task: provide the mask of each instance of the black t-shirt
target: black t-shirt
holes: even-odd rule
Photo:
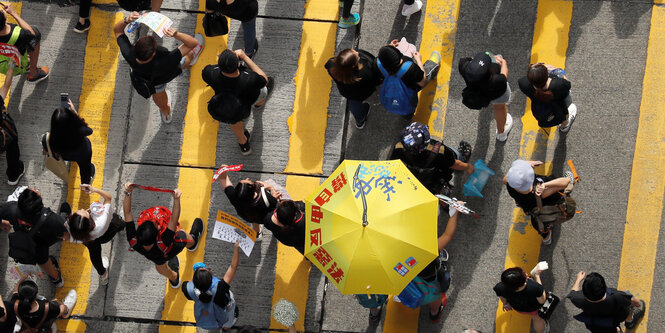
[[[429,189],[431,187],[436,188],[437,194],[443,181],[448,182],[452,177],[453,171],[451,168],[455,163],[457,157],[454,151],[445,145],[441,144],[437,152],[433,152],[434,147],[439,142],[435,140],[431,140],[426,149],[417,155],[408,155],[401,142],[397,143],[391,155],[391,159],[400,159],[414,174],[419,181]],[[430,156],[435,153],[434,159],[429,164]]]
[[[63,235],[66,230],[64,218],[58,214],[53,213],[50,209],[45,207],[42,211],[42,214],[46,214],[48,215],[33,239],[34,239],[38,247],[41,246],[50,246],[61,240]],[[15,230],[24,229],[23,223],[27,223],[34,226],[37,220],[29,219],[24,216],[19,209],[16,201],[12,201],[0,205],[0,219],[9,220]]]
[[[567,296],[575,306],[582,310],[587,315],[593,317],[612,317],[616,325],[625,320],[630,311],[631,299],[631,295],[624,292],[608,288],[607,296],[605,300],[596,303],[590,302],[586,300],[582,291],[571,291]]]
[[[352,100],[361,101],[365,100],[373,94],[377,87],[381,82],[383,78],[379,70],[374,56],[369,52],[362,50],[358,50],[360,60],[359,61],[362,67],[356,76],[361,79],[353,84],[347,84],[338,81],[333,78],[341,95],[346,98]],[[329,59],[325,66],[326,69],[331,76],[332,77],[330,70],[334,65],[334,57]]]
[[[534,192],[532,192],[525,194],[520,193],[511,187],[506,183],[506,187],[510,196],[514,199],[517,205],[527,214],[531,213],[532,209],[537,207],[537,203]],[[542,205],[547,206],[554,205],[564,200],[564,196],[560,193],[557,192],[545,198],[542,198]],[[547,182],[555,178],[552,177],[536,175],[535,176],[533,184],[534,189],[541,179],[543,182]]]
[[[39,306],[37,311],[26,314],[18,314],[19,318],[31,327],[35,328],[43,318],[45,309],[45,304],[49,302],[49,310],[44,323],[48,324],[52,320],[56,319],[60,313],[60,307],[58,302],[54,301],[48,301],[47,299],[38,296],[36,300]],[[12,309],[18,298],[18,294],[14,293],[11,297],[11,303]]]
[[[6,312],[7,316],[4,322],[0,322],[0,333],[14,333],[14,327],[16,323],[16,317],[13,308],[13,304],[6,300],[4,302],[4,307],[6,308]],[[0,317],[4,316],[5,311],[0,308]]]
[[[563,102],[570,92],[571,87],[571,83],[567,80],[563,78],[560,78],[553,74],[550,74],[551,81],[549,85],[547,90],[552,92],[554,102]],[[532,100],[536,99],[535,98],[535,94],[536,90],[534,86],[529,82],[527,77],[523,77],[518,80],[518,84],[521,91]]]
[[[17,48],[21,54],[25,54],[29,48],[30,43],[35,39],[35,35],[33,35],[30,31],[21,28],[18,38],[14,44]],[[9,23],[11,29],[9,34],[0,37],[0,43],[8,43],[11,38],[12,33],[14,28],[19,26],[15,24]]]
[[[239,198],[235,194],[234,186],[227,186],[224,190],[227,197],[236,210],[237,214],[247,222],[256,223],[263,223],[263,218],[269,213],[273,212],[275,209],[278,201],[272,196],[268,190],[265,190],[265,195],[263,195],[263,191],[259,190],[259,195],[250,202],[246,203],[241,202]],[[264,201],[264,198],[269,202],[267,207]]]
[[[122,34],[116,39],[121,53],[134,72],[144,79],[152,80],[153,85],[161,85],[169,82],[182,73],[180,62],[182,58],[182,54],[178,48],[170,51],[161,46],[158,46],[154,57],[150,62],[143,64],[138,63],[133,53],[133,47],[126,35]]]
[[[256,17],[258,13],[258,0],[236,0],[228,6],[226,0],[220,0],[219,2],[216,0],[206,0],[206,10],[220,11],[226,16],[243,22],[248,21]]]
[[[544,294],[544,287],[533,280],[529,278],[527,281],[526,287],[522,290],[517,292],[509,290],[502,282],[497,283],[494,288],[493,288],[497,296],[504,297],[513,309],[520,312],[531,312],[540,309],[543,305],[537,300]]]
[[[467,65],[473,58],[462,58],[459,63],[459,71],[464,79],[467,86],[473,90],[481,92],[483,95],[492,100],[497,98],[503,95],[507,88],[507,79],[505,75],[501,74],[501,66],[493,62],[490,66],[489,72],[485,78],[476,82],[472,82],[468,81],[465,75],[465,69]]]
[[[159,262],[164,261],[165,258],[164,253],[156,244],[152,246],[150,250],[145,250],[142,245],[137,243],[131,248],[141,254],[151,261],[155,261]],[[170,245],[174,243],[176,234],[175,232],[167,228],[161,235],[161,239],[165,246],[169,247]],[[136,227],[134,221],[127,221],[125,225],[126,235],[128,242],[132,240],[136,235]]]
[[[224,307],[228,305],[229,299],[226,294],[229,294],[230,286],[222,279],[220,279],[217,285],[217,290],[213,301],[217,306]],[[188,300],[194,300],[190,296],[187,291],[187,285],[194,282],[189,281],[185,281],[182,285],[181,289],[183,293]]]
[[[418,84],[423,78],[425,74],[415,62],[411,57],[403,56],[402,59],[403,61],[400,67],[407,61],[411,61],[412,64],[402,78],[402,80],[406,86],[416,91],[420,91],[423,87]]]
[[[296,223],[290,228],[283,228],[272,222],[273,211],[265,215],[263,223],[267,229],[269,229],[278,240],[285,245],[293,247],[302,254],[304,254],[305,233],[306,229],[305,226],[306,216],[304,210],[300,209],[296,214]],[[300,204],[304,205],[301,201]]]
[[[260,90],[267,85],[266,79],[262,76],[243,66],[239,66],[239,76],[234,78],[224,76],[220,68],[216,65],[207,65],[202,72],[202,78],[208,85],[212,87],[216,94],[222,91],[230,91],[236,93],[238,98],[243,105],[250,105],[254,104],[259,96]]]

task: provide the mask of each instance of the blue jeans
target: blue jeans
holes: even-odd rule
[[[366,113],[363,105],[363,101],[353,100],[348,99],[348,107],[351,113],[355,119],[357,123],[364,121],[367,115],[367,113]]]
[[[255,25],[256,17],[250,20],[245,22],[241,22],[242,27],[244,36],[244,49],[246,54],[251,54],[254,50],[256,42],[256,29]]]

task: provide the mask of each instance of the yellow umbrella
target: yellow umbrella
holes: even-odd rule
[[[331,175],[306,201],[307,212],[305,254],[337,287],[344,294],[398,294],[423,269],[438,256],[437,239],[437,217],[438,201],[411,173],[401,161],[363,161],[345,160]]]

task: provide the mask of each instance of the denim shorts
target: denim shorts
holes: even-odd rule
[[[165,83],[163,84],[162,84],[154,86],[155,92],[155,93],[159,93],[165,91],[166,87],[166,83]]]
[[[495,99],[491,101],[491,104],[507,104],[510,102],[511,92],[512,92],[510,86],[508,82],[505,84],[507,85],[506,90],[503,95],[502,95]]]

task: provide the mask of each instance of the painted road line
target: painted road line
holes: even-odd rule
[[[113,37],[112,27],[118,20],[122,19],[122,13],[113,13],[103,11],[93,8],[91,12],[91,20],[95,22],[89,31],[85,53],[83,75],[78,108],[79,113],[93,130],[93,134],[89,137],[92,143],[93,154],[92,160],[96,168],[96,174],[92,185],[102,189],[103,184],[108,135],[116,82],[116,75],[118,63],[119,49]],[[65,285],[56,291],[56,298],[63,300],[70,289],[76,289],[79,298],[72,314],[81,315],[86,314],[91,279],[96,277],[91,276],[92,267],[87,249],[83,245],[63,242],[60,253],[60,265],[64,279]],[[80,181],[78,164],[72,163],[70,167],[67,202],[71,204],[73,210],[89,207],[90,199],[88,195],[81,192],[79,188]],[[82,321],[68,320],[58,322],[58,331],[81,332],[85,331],[85,325]]]
[[[622,290],[629,290],[637,297],[645,301],[648,309],[654,280],[654,273],[660,227],[662,215],[665,186],[665,127],[665,108],[662,104],[662,98],[665,94],[665,87],[661,84],[665,78],[662,68],[665,64],[662,54],[665,50],[665,41],[662,37],[665,32],[665,7],[653,6],[645,71],[643,83],[638,128],[635,146],[622,249],[618,286]],[[647,332],[648,312],[634,332]]]
[[[531,63],[544,62],[560,68],[565,68],[566,56],[570,24],[572,17],[573,3],[568,1],[554,0],[539,0],[531,54]],[[541,238],[535,230],[529,226],[530,222],[520,208],[514,208],[513,219],[509,234],[508,247],[506,253],[505,268],[518,266],[529,272],[538,261],[541,244]],[[534,154],[540,153],[555,142],[557,131],[556,127],[545,129],[540,128],[531,112],[531,102],[527,99],[524,115],[521,119],[523,126],[519,155],[521,159],[528,160],[533,159]],[[530,316],[520,314],[515,311],[504,312],[499,300],[496,315],[496,332],[529,332],[531,321]],[[543,160],[544,164],[536,169],[536,174],[549,175],[552,171],[552,165],[551,160]]]
[[[335,23],[303,21],[301,43],[295,82],[295,95],[293,112],[287,121],[291,135],[289,139],[289,159],[284,172],[306,174],[323,174],[322,168],[328,113],[329,99],[332,83],[324,67],[325,61],[334,56],[337,27]],[[281,299],[287,299],[296,305],[301,315],[295,327],[300,331],[304,330],[305,310],[308,296],[310,263],[294,249],[279,243],[275,267],[274,289],[272,300],[273,305]],[[305,5],[304,18],[315,18],[337,20],[339,7],[337,1],[325,0],[308,0]],[[315,177],[287,176],[286,189],[295,200],[303,200],[320,185],[320,179]],[[270,329],[285,329],[285,327],[277,322],[271,316]]]
[[[430,124],[430,135],[439,139],[443,139],[445,119],[448,99],[450,78],[452,71],[456,29],[460,5],[460,0],[429,0],[426,5],[424,22],[419,52],[421,53],[424,62],[429,58],[432,51],[438,51],[441,56],[441,65],[436,79],[431,82],[420,92],[418,108],[414,117],[414,121]],[[418,332],[419,309],[412,309],[396,302],[389,298],[383,329],[383,333],[399,333]]]
[[[200,74],[205,66],[209,64],[217,63],[217,55],[227,48],[227,36],[211,38],[205,36],[202,26],[203,14],[197,15],[196,31],[205,37],[205,46],[196,64],[190,68],[190,77],[187,110],[184,120],[183,139],[179,165],[215,166],[216,162],[217,135],[219,128],[219,122],[210,117],[207,111],[207,103],[214,94],[213,90],[207,87]],[[213,170],[209,169],[189,168],[179,168],[178,188],[183,192],[181,200],[182,210],[180,220],[181,228],[188,232],[194,219],[198,217],[205,222],[209,221],[209,213]],[[194,302],[188,301],[179,289],[172,289],[166,281],[165,286],[164,307],[162,314],[162,319],[172,321],[195,322],[194,311]],[[197,262],[202,262],[204,258],[207,232],[203,232],[198,249],[192,253],[184,249],[179,255],[180,263],[180,277],[182,281],[190,280],[193,275],[192,265]],[[191,326],[180,326],[160,325],[160,332],[196,332],[196,328]],[[202,0],[199,5],[199,9],[203,10],[206,2]]]
[[[443,139],[445,120],[453,63],[456,30],[460,4],[460,0],[431,0],[427,2],[425,13],[425,20],[422,33],[420,52],[424,61],[428,60],[432,51],[438,51],[441,56],[441,65],[435,81],[430,83],[420,92],[419,103],[414,119],[416,121],[429,124],[431,135],[439,139]]]

